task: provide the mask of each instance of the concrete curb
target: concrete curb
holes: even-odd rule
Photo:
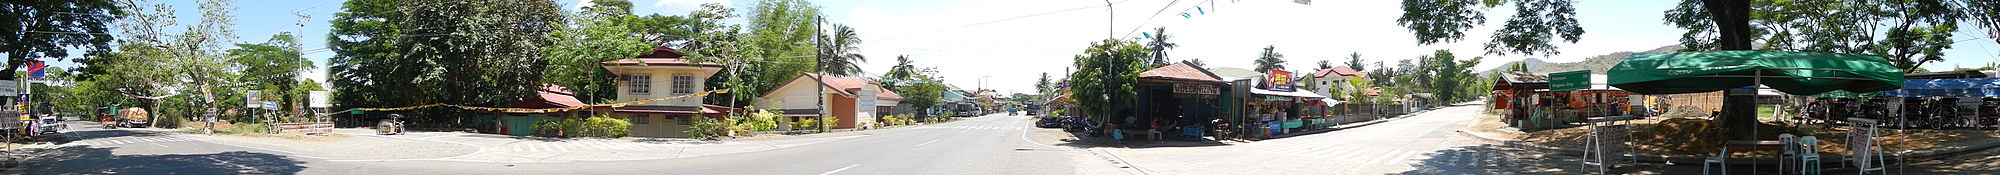
[[[1908,158],[1920,158],[1963,153],[2000,147],[2000,142],[1991,142],[1963,148],[1951,149],[1927,149],[1935,151],[1918,152],[1901,155],[1884,155],[1884,160],[1896,160]],[[1487,141],[1501,142],[1506,145],[1538,149],[1556,152],[1566,155],[1583,156],[1586,151],[1578,149],[1561,148],[1541,145],[1523,141],[1499,139],[1479,135],[1463,130],[1456,130],[1463,135]],[[1666,162],[1677,164],[1701,164],[1706,157],[1672,157],[1657,155],[1630,154],[1638,161],[1655,163]],[[1754,158],[1752,162],[1779,162],[1774,158]],[[1839,158],[1844,155],[1830,154],[1823,154],[1823,157]],[[1749,165],[1753,163],[1729,163],[1733,165]],[[1760,165],[1768,165],[1773,163],[1754,163]],[[1828,164],[1844,161],[1828,161]],[[1747,158],[1731,158],[1735,160],[1742,160]],[[1743,162],[1741,161],[1730,161],[1734,162]]]

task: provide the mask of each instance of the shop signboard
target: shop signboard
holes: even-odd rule
[[[1292,76],[1290,72],[1279,70],[1269,70],[1266,76],[1266,80],[1269,85],[1269,90],[1276,91],[1282,91],[1287,92],[1294,91],[1294,88],[1292,80]]]
[[[1549,87],[1550,91],[1566,91],[1582,89],[1590,87],[1590,70],[1583,70],[1581,71],[1576,71],[1555,73],[1549,74]]]
[[[1202,84],[1190,84],[1176,83],[1173,88],[1173,92],[1179,94],[1191,94],[1214,95],[1219,95],[1219,90],[1216,86],[1212,85]]]
[[[260,91],[255,90],[251,90],[246,92],[246,108],[257,108],[261,106],[261,103],[259,103],[259,97]]]
[[[330,107],[330,93],[327,91],[310,91],[309,94],[309,107],[314,108],[326,108]]]

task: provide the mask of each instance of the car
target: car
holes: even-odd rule
[[[60,130],[68,128],[68,124],[54,117],[47,117],[41,119],[41,125],[43,133],[56,133],[60,132]]]

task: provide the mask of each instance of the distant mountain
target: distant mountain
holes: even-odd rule
[[[1500,67],[1480,72],[1484,75],[1505,68],[1512,64],[1525,62],[1528,66],[1531,73],[1542,74],[1583,70],[1590,70],[1594,74],[1604,74],[1608,69],[1622,61],[1631,55],[1641,53],[1658,53],[1678,51],[1685,48],[1679,45],[1669,45],[1649,50],[1636,52],[1626,51],[1616,52],[1608,54],[1589,57],[1581,61],[1576,62],[1558,63],[1548,63],[1538,59],[1531,58],[1521,61],[1509,62]]]

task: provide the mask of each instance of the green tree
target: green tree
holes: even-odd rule
[[[743,43],[754,55],[743,57],[747,75],[754,75],[755,82],[743,84],[748,92],[765,92],[802,74],[814,71],[816,62],[814,44],[814,31],[818,31],[816,23],[821,11],[805,0],[761,0],[749,9],[746,25],[747,31]]]
[[[1073,96],[1081,110],[1080,114],[1094,121],[1120,123],[1122,120],[1113,120],[1107,115],[1122,111],[1127,111],[1133,108],[1132,103],[1136,98],[1136,90],[1138,75],[1143,69],[1144,58],[1151,54],[1137,43],[1112,39],[1093,42],[1083,55],[1074,56],[1074,65],[1078,70],[1069,78]]]
[[[1043,72],[1035,85],[1037,92],[1041,92],[1048,91],[1051,85],[1051,81],[1047,72]]]
[[[441,103],[467,105],[492,105],[528,96],[538,87],[544,66],[549,64],[543,58],[542,48],[551,45],[549,35],[563,20],[558,7],[550,1],[484,2],[428,0],[411,1],[357,0],[346,2],[342,12],[336,13],[328,45],[337,55],[329,61],[333,66],[336,99],[341,103],[362,107],[389,107]],[[448,115],[440,110],[427,110],[429,117],[412,118],[418,123],[460,124],[456,120],[465,116]]]
[[[414,67],[412,78],[388,85],[414,87],[416,93],[397,94],[420,97],[416,102],[479,105],[499,104],[526,97],[539,87],[541,72],[545,65],[541,48],[549,46],[549,33],[558,29],[553,25],[564,21],[556,5],[550,1],[484,2],[436,0],[396,1],[397,10],[411,16],[391,21],[398,26],[410,26],[399,31],[405,33],[390,44],[401,58],[395,60],[408,61],[398,67]],[[431,120],[457,121],[464,116],[433,113]],[[416,118],[421,122],[427,118]]]
[[[646,43],[632,29],[631,23],[625,21],[637,19],[630,12],[630,2],[622,0],[595,0],[596,5],[585,8],[583,12],[570,15],[571,22],[551,24],[555,30],[549,32],[550,45],[540,48],[545,60],[548,64],[541,72],[541,83],[559,85],[572,91],[580,99],[586,102],[600,103],[615,100],[615,76],[601,66],[602,62],[631,58],[648,53],[657,45]]]
[[[1367,69],[1361,59],[1361,54],[1355,52],[1350,54],[1350,61],[1346,65],[1356,71],[1366,71]]]
[[[935,76],[934,68],[924,68],[924,70],[916,71],[926,75],[916,76],[915,83],[911,84],[907,87],[903,87],[897,92],[907,98],[901,103],[908,103],[918,108],[918,111],[929,111],[932,107],[942,103],[942,95],[949,90],[948,86],[942,83],[942,77]]]
[[[417,60],[405,59],[392,43],[405,35],[404,27],[393,21],[400,21],[406,18],[398,9],[397,0],[350,0],[343,3],[342,11],[335,13],[335,17],[331,20],[331,30],[327,37],[327,48],[335,54],[329,60],[329,83],[335,92],[333,101],[348,107],[383,107],[420,105],[430,100],[421,100],[419,93],[409,81],[416,78],[418,71],[425,70],[416,66]]]
[[[67,59],[70,48],[86,48],[100,52],[107,51],[112,47],[108,44],[114,38],[106,34],[110,31],[106,26],[127,15],[125,9],[112,0],[67,0],[65,1],[0,1],[0,21],[9,21],[0,23],[0,53],[7,55],[7,65],[4,71],[0,71],[0,79],[14,80],[16,70],[25,63],[43,58]]]
[[[283,106],[294,106],[303,104],[306,95],[292,90],[298,88],[300,71],[310,70],[313,63],[309,60],[303,58],[301,52],[302,46],[291,33],[280,33],[273,36],[263,43],[255,44],[246,43],[236,44],[236,49],[228,50],[230,67],[239,67],[241,75],[237,81],[249,83],[249,90],[259,90],[265,101],[276,101]]]
[[[1821,0],[1805,2],[1754,0],[1749,3],[1748,27],[1752,28],[1747,37],[1751,42],[1762,43],[1760,50],[1849,53],[1865,53],[1883,56],[1907,72],[1926,63],[1942,61],[1942,52],[1955,42],[1950,39],[1962,20],[1977,24],[1990,22],[1987,17],[2000,15],[1993,12],[1994,8],[1979,9],[1983,5],[1993,3],[1978,1],[1877,1],[1855,0]],[[1665,11],[1667,23],[1687,30],[1682,37],[1682,44],[1689,50],[1719,50],[1717,39],[1710,39],[1717,33],[1705,1],[1684,0],[1677,8]]]
[[[821,47],[822,57],[819,61],[823,67],[822,71],[828,75],[847,76],[858,75],[862,73],[859,64],[866,61],[865,57],[859,53],[859,46],[862,42],[855,30],[851,27],[846,25],[834,25],[831,33],[823,33],[820,41],[824,42],[825,46]]]
[[[1321,70],[1334,68],[1330,60],[1320,60],[1317,65],[1319,66],[1314,70]]]
[[[1156,27],[1155,35],[1151,41],[1146,43],[1147,48],[1151,49],[1152,55],[1152,59],[1147,62],[1147,67],[1160,67],[1172,64],[1169,60],[1166,50],[1175,48],[1179,45],[1177,44],[1169,42],[1170,36],[1166,34],[1164,27]]]
[[[1529,55],[1553,55],[1560,54],[1556,46],[1549,44],[1559,38],[1563,41],[1573,43],[1577,42],[1585,32],[1574,18],[1575,10],[1569,0],[1404,0],[1402,4],[1404,13],[1397,19],[1398,24],[1408,28],[1414,33],[1419,45],[1427,45],[1443,42],[1455,42],[1465,38],[1463,32],[1487,22],[1483,11],[1512,1],[1517,13],[1507,21],[1504,27],[1495,31],[1490,41],[1483,45],[1488,53],[1503,55],[1513,53]]]
[[[1198,67],[1205,67],[1205,63],[1202,62],[1201,59],[1197,58],[1191,58],[1186,61],[1190,64],[1190,65]]]
[[[1283,58],[1282,54],[1275,52],[1275,45],[1270,45],[1263,49],[1263,50],[1259,57],[1254,61],[1255,69],[1253,70],[1260,72],[1268,72],[1271,70],[1281,70],[1285,69],[1284,65],[1286,62]]]
[[[918,76],[916,68],[912,61],[908,57],[907,55],[900,55],[896,57],[896,64],[891,67],[891,69],[882,77],[889,79],[895,80],[895,81],[885,82],[893,84],[897,83],[896,81],[908,80]]]

